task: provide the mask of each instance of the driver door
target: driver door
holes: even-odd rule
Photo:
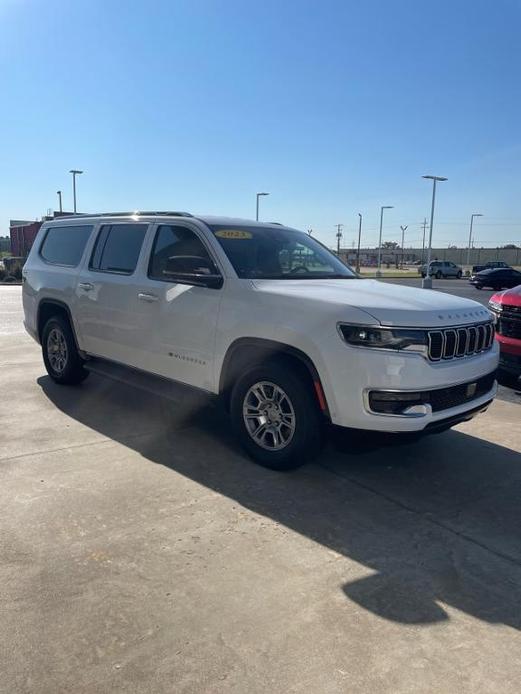
[[[214,389],[213,369],[215,333],[223,289],[196,285],[196,276],[222,274],[202,234],[185,224],[168,223],[157,226],[153,238],[143,285],[138,294],[140,322],[146,329],[147,349],[143,351],[142,369],[187,384],[210,391]],[[172,280],[175,274],[184,276],[182,282]],[[194,284],[189,283],[192,272]]]

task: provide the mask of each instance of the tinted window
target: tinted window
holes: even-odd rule
[[[49,228],[44,238],[40,251],[41,257],[48,262],[61,265],[74,266],[78,265],[92,230],[92,225],[78,226],[61,226]]]
[[[198,274],[217,274],[218,272],[204,245],[197,235],[188,228],[177,226],[161,225],[157,231],[153,246],[149,267],[149,278],[172,281],[171,277],[172,273],[168,265],[173,265],[172,260],[177,259],[176,267],[182,272]],[[183,259],[187,260],[183,268]]]
[[[115,225],[103,225],[97,239],[89,267],[94,270],[130,274],[135,270],[143,241],[147,230],[147,225],[141,224],[119,224]]]
[[[310,236],[302,232],[284,227],[212,225],[211,229],[230,260],[238,276],[242,278],[301,279],[311,280],[320,278],[347,279],[357,278],[356,274],[339,260],[336,256]]]

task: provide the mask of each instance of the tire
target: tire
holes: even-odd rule
[[[435,278],[439,280],[440,279],[441,279],[443,275],[442,275],[441,271],[438,271],[437,273],[436,271]]]
[[[476,289],[481,290],[482,290],[483,286],[482,288],[482,285],[477,285],[477,284],[475,285]]]
[[[461,279],[462,277],[462,272],[460,271],[458,271],[457,275],[457,279]]]
[[[74,336],[68,320],[59,314],[50,318],[45,325],[42,334],[42,350],[43,358],[47,372],[53,381],[58,384],[69,385],[81,383],[90,373],[84,369],[84,361],[80,356],[77,349]]]
[[[281,471],[297,468],[318,454],[322,440],[323,421],[310,383],[295,369],[282,362],[277,361],[255,366],[238,379],[233,388],[230,408],[233,427],[241,444],[256,463],[271,469]],[[259,418],[274,417],[273,424],[268,418],[268,426]],[[288,423],[280,422],[281,412]],[[278,402],[279,406],[278,412],[272,405]],[[258,441],[253,435],[254,430],[258,432]],[[246,410],[249,410],[249,417],[244,416]],[[277,432],[271,433],[274,428]]]

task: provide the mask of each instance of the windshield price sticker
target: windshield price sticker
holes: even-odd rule
[[[252,233],[247,231],[234,229],[235,230],[220,230],[215,233],[216,237],[228,239],[253,239]]]

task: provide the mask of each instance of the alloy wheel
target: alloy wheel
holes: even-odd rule
[[[47,353],[50,365],[57,374],[61,374],[66,367],[68,358],[68,351],[64,333],[58,328],[52,328],[47,338]]]
[[[249,388],[243,400],[243,418],[246,429],[255,443],[266,450],[272,451],[281,450],[289,444],[295,432],[296,422],[296,416],[292,403],[285,391],[277,384],[267,381],[259,381]]]

